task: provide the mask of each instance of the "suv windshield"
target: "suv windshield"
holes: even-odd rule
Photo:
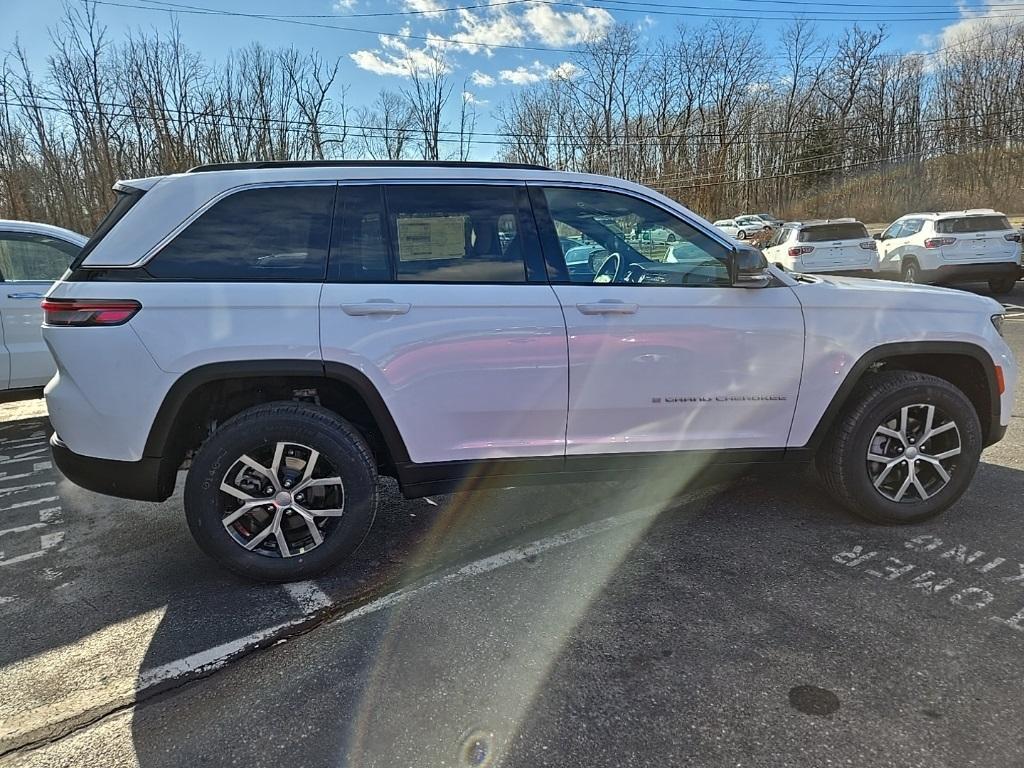
[[[841,240],[865,239],[869,237],[866,227],[861,223],[857,222],[847,223],[833,223],[810,227],[800,230],[798,242],[817,242]]]
[[[974,233],[980,232],[1010,230],[1011,226],[1006,216],[998,215],[985,215],[981,216],[967,216],[938,220],[935,224],[935,231],[941,234]]]

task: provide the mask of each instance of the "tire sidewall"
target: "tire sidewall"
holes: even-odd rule
[[[861,509],[864,516],[886,523],[901,524],[917,522],[934,516],[956,501],[970,484],[980,459],[982,440],[980,423],[970,402],[958,391],[932,385],[925,385],[883,395],[870,406],[857,428],[851,444],[851,455],[845,458],[851,465],[845,468],[848,478],[848,486],[854,498],[850,501]],[[959,430],[962,450],[949,483],[926,501],[898,503],[885,498],[874,487],[868,472],[866,459],[868,447],[876,429],[886,417],[904,406],[918,403],[934,405],[955,421]]]
[[[373,522],[377,502],[376,477],[364,458],[368,450],[340,429],[332,429],[328,420],[296,414],[265,414],[252,418],[233,420],[215,433],[196,456],[187,476],[185,490],[185,508],[188,525],[201,549],[230,570],[250,578],[267,581],[285,581],[308,578],[324,571],[349,555],[360,545]],[[269,447],[280,441],[300,443],[315,449],[336,468],[344,484],[344,513],[321,544],[308,552],[288,558],[269,557],[247,551],[232,538],[221,523],[223,512],[220,484],[225,474],[241,455]]]

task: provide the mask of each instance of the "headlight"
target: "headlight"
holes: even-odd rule
[[[1003,330],[1002,330],[1004,314],[1002,313],[991,315],[991,321],[996,330],[1001,337],[1003,334]]]

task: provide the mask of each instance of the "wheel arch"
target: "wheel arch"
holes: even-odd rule
[[[878,370],[907,370],[931,374],[944,379],[963,391],[974,406],[982,426],[983,443],[986,447],[999,439],[1000,393],[993,359],[983,347],[969,342],[937,341],[884,344],[870,349],[853,365],[824,412],[804,449],[816,451],[822,444],[856,388],[865,378]]]
[[[144,451],[146,457],[160,458],[163,463],[177,469],[188,452],[204,439],[205,420],[211,407],[208,395],[228,393],[233,404],[217,415],[224,419],[250,406],[280,399],[294,399],[297,391],[312,389],[322,405],[351,421],[369,442],[381,467],[388,470],[409,460],[407,448],[390,412],[377,389],[366,375],[350,365],[316,360],[280,360],[230,361],[202,365],[181,375],[166,394],[150,429]]]

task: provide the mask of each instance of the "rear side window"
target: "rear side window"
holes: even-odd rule
[[[338,282],[389,282],[391,277],[386,230],[386,221],[382,187],[378,186],[340,186],[338,192],[336,204],[335,231],[332,239],[330,260],[332,279]]]
[[[407,186],[389,186],[386,191],[389,226],[396,258],[396,276],[399,281],[423,282],[517,283],[527,281],[523,249],[536,246],[535,237],[524,236],[521,226],[517,189],[511,186],[469,185],[452,185],[436,186],[411,185]]]
[[[1008,230],[1012,228],[1006,216],[974,216],[943,219],[935,222],[935,232],[942,234],[958,234]]]
[[[290,186],[255,189],[240,191],[216,203],[159,252],[146,268],[156,278],[220,281],[266,280],[271,281],[322,281],[325,276],[336,188],[334,184],[325,186]]]
[[[79,267],[86,257],[110,231],[144,195],[145,191],[134,188],[127,188],[117,191],[117,197],[114,205],[101,221],[97,228],[75,258],[71,266],[73,268]]]
[[[870,238],[865,226],[860,223],[834,223],[811,227],[801,230],[798,242],[819,242],[841,240],[865,239]]]
[[[0,277],[5,281],[55,281],[63,274],[73,259],[80,252],[80,247],[60,239],[37,234],[10,232],[0,232]]]

